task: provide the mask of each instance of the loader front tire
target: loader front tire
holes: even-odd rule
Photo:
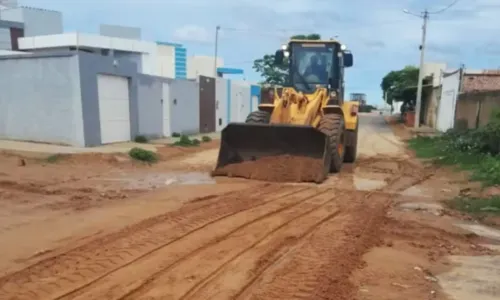
[[[345,151],[344,162],[348,163],[352,163],[356,160],[357,152],[358,134],[359,120],[356,125],[356,127],[354,131],[348,130],[346,134],[346,135],[349,141],[349,143],[347,143],[346,149]]]
[[[329,146],[327,148],[331,155],[330,172],[335,173],[339,172],[341,170],[344,159],[345,151],[345,128],[343,116],[339,114],[325,114],[321,120],[318,129],[323,133],[329,138]]]
[[[269,112],[263,111],[256,111],[252,112],[248,115],[246,120],[245,123],[256,124],[269,124],[271,115]]]

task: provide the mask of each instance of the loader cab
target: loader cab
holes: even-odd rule
[[[343,68],[353,66],[353,59],[352,54],[336,41],[292,41],[283,47],[275,53],[275,65],[283,66],[284,64],[288,64],[288,81],[287,86],[292,87],[296,90],[308,94],[312,93],[316,90],[317,86],[328,88],[329,91],[336,91],[341,94],[343,87]]]

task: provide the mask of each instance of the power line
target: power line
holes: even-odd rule
[[[460,0],[456,0],[454,1],[445,7],[439,10],[432,12],[427,12],[430,14],[438,14],[443,12],[447,10],[457,4]]]
[[[268,30],[261,30],[249,28],[239,28],[227,27],[221,26],[221,31],[234,32],[244,32],[259,36],[268,36],[281,37],[288,36],[287,34],[293,33],[294,34],[306,34],[317,31],[317,29],[309,29],[299,28],[295,29],[291,28],[287,28]],[[394,20],[394,21],[378,23],[368,24],[361,26],[349,27],[348,30],[355,30],[371,28],[375,26],[382,26],[399,24],[403,24],[405,22],[402,20]],[[335,33],[334,35],[339,35],[339,33]]]

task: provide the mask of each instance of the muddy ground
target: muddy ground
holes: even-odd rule
[[[160,148],[161,162],[150,166],[135,163],[122,154],[85,154],[54,159],[24,158],[10,154],[0,155],[0,239],[2,243],[0,259],[0,299],[347,299],[453,299],[436,278],[454,268],[449,255],[483,256],[496,254],[484,245],[496,242],[453,226],[453,215],[438,205],[438,200],[455,196],[467,180],[415,161],[380,116],[365,117],[360,129],[360,156],[355,164],[345,166],[341,174],[332,175],[321,185],[306,183],[270,183],[233,178],[212,179],[208,174],[216,162],[217,141],[186,149],[168,147]]]

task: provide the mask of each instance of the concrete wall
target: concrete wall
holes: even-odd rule
[[[260,104],[261,90],[260,86],[256,85],[251,85],[250,92],[251,96],[250,105],[250,110],[251,112],[259,110],[258,109],[258,105]]]
[[[170,95],[169,99],[171,112],[171,133],[193,134],[199,132],[199,85],[196,81],[190,80],[175,80],[170,83]]]
[[[441,93],[441,87],[434,87],[427,97],[428,97],[424,119],[424,124],[425,124],[433,128],[435,128],[437,119],[438,107],[440,101]]]
[[[127,52],[123,51],[114,51],[113,54],[114,57],[120,59],[124,59],[135,63],[137,67],[137,72],[141,72],[142,68],[142,54],[138,53]]]
[[[104,74],[127,77],[129,81],[130,113],[131,136],[134,137],[139,134],[139,114],[138,91],[137,66],[133,61],[126,59],[117,59],[112,57],[83,52],[78,53],[80,67],[81,93],[85,142],[86,146],[96,146],[101,144],[98,95],[97,74]],[[113,63],[116,59],[116,65]]]
[[[433,87],[437,87],[441,84],[442,78],[442,73],[446,68],[447,67],[446,63],[435,63],[429,62],[424,64],[424,69],[423,67],[424,73],[424,77],[431,76],[433,76],[433,81],[432,83]]]
[[[3,10],[1,13],[2,20],[24,23],[24,36],[29,37],[43,35],[59,34],[63,32],[62,12],[35,8],[25,7],[18,7],[18,8]]]
[[[491,91],[475,92],[463,93],[459,95],[456,106],[455,123],[458,124],[466,124],[467,128],[474,128],[486,125],[490,119],[492,111],[500,109],[500,90],[495,91]]]
[[[158,44],[157,47],[157,55],[158,61],[156,67],[157,68],[156,73],[160,76],[171,78],[175,78],[175,47],[170,45]]]
[[[78,58],[71,54],[60,55],[14,56],[7,58],[0,58],[0,106],[0,138],[19,140],[44,142],[80,146],[84,146],[84,128],[82,116],[82,111]]]
[[[18,5],[18,1],[16,0],[3,0],[0,5],[0,9],[13,8],[17,7]]]
[[[138,81],[137,97],[138,101],[138,134],[146,136],[150,138],[158,138],[163,136],[163,122],[162,99],[162,83],[166,80],[156,77],[142,74],[138,74]]]
[[[115,37],[129,39],[135,39],[140,40],[141,38],[141,28],[115,25],[102,24],[101,23],[99,33],[100,31],[100,35],[111,37]]]
[[[11,38],[10,33],[10,28],[1,28],[0,26],[0,50],[11,50],[12,48]]]
[[[0,15],[0,50],[12,50],[13,48],[13,42],[11,36],[11,30],[20,30],[18,29],[24,30],[24,25],[23,23],[8,21],[1,20],[1,12]],[[14,44],[18,44],[14,40]]]
[[[228,118],[229,106],[228,108],[229,100],[229,95],[230,89],[228,89],[228,85],[229,81],[222,78],[217,78],[216,81],[216,131],[221,131],[228,123]]]
[[[208,56],[192,56],[187,58],[186,66],[187,70],[187,79],[195,79],[200,76],[216,77],[214,66],[214,57]],[[222,58],[218,57],[217,60],[217,67],[224,67],[224,62]]]
[[[229,122],[244,122],[250,112],[250,104],[251,100],[250,85],[243,81],[237,81],[231,80],[230,95],[230,111]]]

